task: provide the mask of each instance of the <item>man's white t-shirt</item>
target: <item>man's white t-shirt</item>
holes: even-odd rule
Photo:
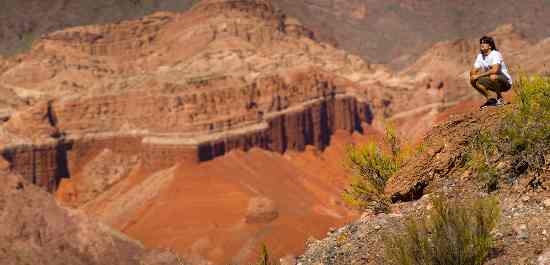
[[[507,78],[509,83],[512,84],[512,79],[509,73],[506,65],[503,60],[502,54],[499,51],[493,50],[487,55],[484,59],[483,56],[480,52],[477,56],[474,64],[474,68],[482,68],[483,71],[488,71],[491,67],[492,65],[499,64],[501,65],[501,71]]]

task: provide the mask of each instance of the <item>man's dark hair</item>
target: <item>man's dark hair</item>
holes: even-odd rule
[[[480,44],[484,43],[489,44],[492,50],[498,51],[498,49],[497,49],[493,38],[488,36],[484,36],[480,38]]]

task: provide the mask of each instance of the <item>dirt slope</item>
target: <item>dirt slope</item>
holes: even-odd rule
[[[488,196],[487,191],[477,180],[475,174],[460,162],[466,151],[466,147],[480,129],[494,130],[506,111],[511,111],[512,105],[505,108],[469,112],[455,115],[432,130],[425,140],[426,152],[410,160],[395,176],[390,178],[385,192],[400,203],[393,204],[390,213],[377,215],[365,214],[358,220],[337,230],[322,240],[311,242],[299,260],[300,264],[384,264],[383,249],[383,237],[399,231],[408,218],[421,218],[432,208],[430,197],[437,195],[461,201],[478,197]],[[490,194],[498,199],[502,213],[494,234],[496,240],[495,249],[485,264],[533,264],[542,265],[549,264],[550,245],[549,240],[550,222],[550,178],[547,160],[541,175],[530,172],[517,173],[517,162],[501,156],[495,163],[505,172],[502,178],[506,178],[507,174],[515,174],[515,181],[499,182],[499,188]]]
[[[329,227],[338,227],[357,217],[356,213],[347,208],[341,200],[341,194],[347,182],[347,174],[341,165],[346,144],[366,142],[367,137],[356,134],[352,136],[345,132],[339,132],[332,137],[330,146],[322,152],[311,146],[304,152],[289,152],[282,155],[255,148],[248,152],[236,151],[210,161],[197,164],[183,162],[161,172],[149,173],[138,165],[133,168],[127,177],[111,186],[107,191],[87,202],[82,208],[85,212],[141,241],[148,247],[168,247],[177,251],[193,262],[198,263],[208,260],[218,264],[234,263],[241,264],[253,261],[257,257],[260,244],[265,241],[275,258],[297,254],[303,251],[304,243],[309,237],[322,237]],[[71,188],[63,183],[57,194],[62,200],[70,202]]]

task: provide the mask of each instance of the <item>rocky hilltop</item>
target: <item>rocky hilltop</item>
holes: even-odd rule
[[[442,122],[431,131],[424,140],[425,150],[422,154],[407,161],[403,167],[388,181],[385,192],[394,201],[389,212],[376,215],[369,212],[364,213],[362,217],[348,225],[334,230],[325,239],[309,241],[304,255],[299,257],[298,264],[385,264],[384,249],[388,237],[401,235],[407,232],[405,224],[411,220],[418,223],[435,207],[432,199],[438,196],[462,202],[475,198],[493,196],[499,203],[501,215],[495,229],[491,232],[495,240],[494,248],[484,264],[532,264],[543,265],[550,264],[549,232],[550,204],[548,161],[543,158],[548,156],[548,145],[540,146],[542,151],[535,154],[541,159],[542,168],[540,172],[533,163],[526,163],[523,154],[517,154],[510,156],[502,154],[489,160],[498,169],[499,175],[498,187],[490,191],[481,183],[482,175],[464,162],[468,158],[471,146],[480,132],[487,130],[494,136],[509,111],[517,111],[512,104],[505,108],[456,114],[446,121]],[[498,142],[498,146],[505,146],[505,142]]]

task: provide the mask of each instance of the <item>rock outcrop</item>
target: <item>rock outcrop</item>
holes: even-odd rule
[[[127,237],[107,226],[96,222],[82,213],[63,209],[59,207],[52,196],[18,176],[2,171],[0,175],[3,184],[0,188],[0,209],[3,213],[0,217],[0,263],[8,265],[25,264],[126,264],[173,265],[182,260],[169,251],[151,250],[145,250],[140,243]]]

